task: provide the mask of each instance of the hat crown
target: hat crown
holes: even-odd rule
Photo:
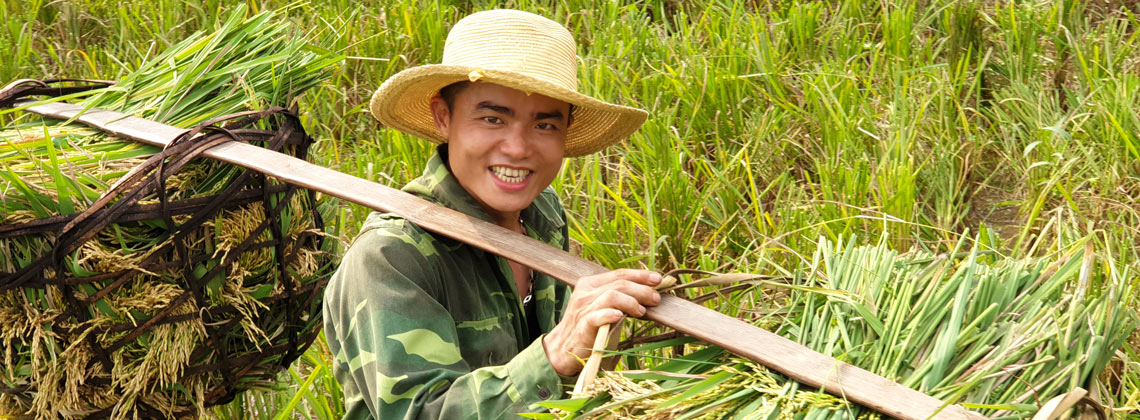
[[[577,65],[575,41],[569,31],[561,25],[549,19],[531,13],[514,10],[491,10],[472,14],[459,21],[450,31],[444,46],[442,64],[473,67],[482,70],[514,72],[560,86],[577,92]]]

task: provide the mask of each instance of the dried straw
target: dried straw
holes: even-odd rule
[[[9,277],[56,246],[55,229],[0,238],[0,350],[0,416],[31,416],[38,419],[176,417],[191,415],[271,379],[309,344],[319,329],[319,289],[332,267],[330,249],[315,247],[323,233],[313,217],[317,204],[306,193],[270,193],[270,204],[283,200],[283,212],[269,217],[259,189],[280,187],[254,179],[240,190],[257,193],[249,197],[225,196],[226,205],[179,240],[188,253],[167,252],[176,241],[162,217],[116,221],[64,257],[62,274],[48,267],[27,285],[12,288]],[[242,6],[214,31],[200,33],[147,60],[112,88],[71,101],[189,127],[223,114],[291,103],[305,90],[324,80],[342,57],[309,46],[315,35],[299,35],[279,10],[246,17]],[[83,127],[27,117],[0,132],[0,218],[6,226],[72,215],[84,210],[130,170],[159,149],[103,136]],[[213,197],[235,184],[242,170],[216,162],[199,160],[171,176],[164,187],[170,203]],[[200,277],[205,285],[200,297],[184,298]],[[76,285],[63,287],[50,281],[58,276],[76,278]],[[135,208],[159,205],[158,195],[136,202]],[[175,226],[191,222],[189,213],[172,217]],[[257,128],[274,130],[278,123],[264,119]],[[228,261],[218,276],[204,277],[208,271]],[[303,146],[287,146],[289,153],[303,153]],[[280,247],[273,229],[274,224],[282,229]],[[249,242],[269,245],[242,249]],[[109,365],[102,360],[99,349],[105,349]],[[166,321],[148,325],[148,321],[164,317]]]

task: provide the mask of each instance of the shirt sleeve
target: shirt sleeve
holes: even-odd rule
[[[504,365],[471,369],[462,358],[454,320],[445,307],[433,298],[433,263],[434,249],[428,235],[417,229],[388,229],[380,228],[362,233],[347,252],[324,295],[326,339],[334,356],[333,371],[345,394],[346,419],[499,419],[521,412],[536,411],[531,405],[561,395],[561,382],[546,356],[540,339],[535,341]]]

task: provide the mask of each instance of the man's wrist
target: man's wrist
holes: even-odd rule
[[[553,331],[543,336],[542,343],[544,351],[552,367],[559,376],[572,376],[576,374],[580,371],[580,364],[572,356],[569,352],[557,350],[563,347],[559,345],[559,340],[552,335]]]

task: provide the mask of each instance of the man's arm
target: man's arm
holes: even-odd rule
[[[454,320],[446,309],[432,297],[435,285],[425,280],[437,275],[432,271],[430,243],[409,230],[381,229],[363,233],[346,254],[325,295],[325,315],[326,335],[335,358],[334,370],[345,391],[347,418],[423,418],[501,418],[508,414],[527,410],[531,404],[561,395],[560,381],[547,359],[540,340],[533,343],[506,364],[472,370],[462,358]]]

